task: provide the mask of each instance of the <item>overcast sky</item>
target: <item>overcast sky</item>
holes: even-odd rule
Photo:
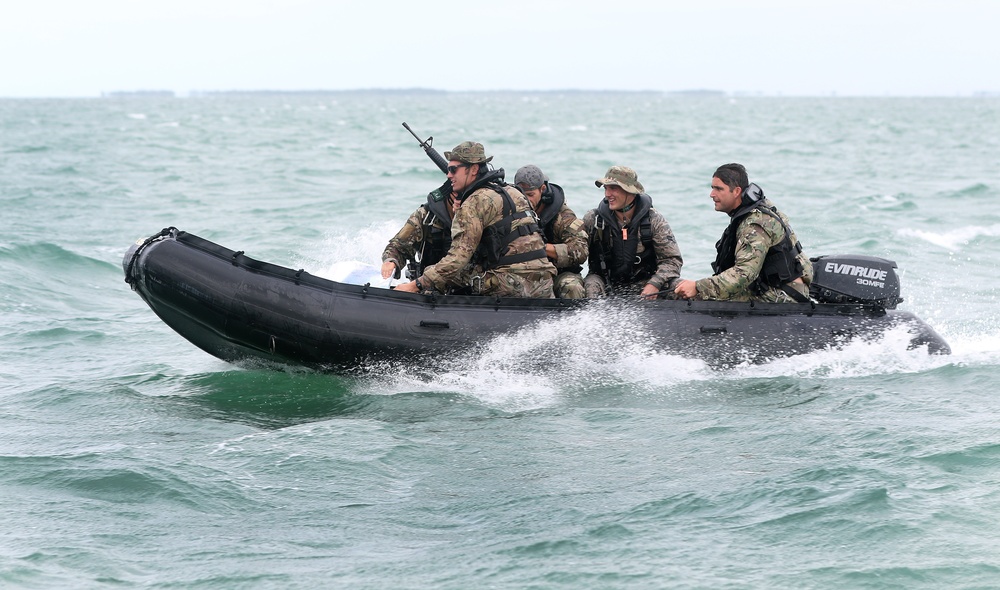
[[[170,90],[182,95],[192,91],[282,89],[430,88],[448,90],[618,89],[672,91],[699,89],[790,95],[950,96],[1000,92],[1000,1],[996,0],[646,0],[505,0],[494,2],[419,0],[31,0],[6,3],[0,15],[0,97],[99,96],[103,91]]]

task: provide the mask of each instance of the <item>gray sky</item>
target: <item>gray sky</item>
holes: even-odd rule
[[[406,88],[418,87],[451,90],[621,89],[674,91],[696,89],[791,95],[956,96],[981,92],[1000,93],[1000,0],[683,0],[506,0],[491,3],[412,0],[13,0],[5,3],[0,24],[0,97],[91,96],[119,90],[171,90],[180,94],[206,90]]]

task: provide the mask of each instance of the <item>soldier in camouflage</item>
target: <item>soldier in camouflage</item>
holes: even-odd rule
[[[809,287],[813,274],[812,266],[790,226],[787,218],[764,195],[759,186],[749,182],[745,167],[734,163],[720,166],[713,175],[710,195],[715,204],[715,209],[730,215],[730,224],[717,244],[717,258],[713,264],[714,276],[695,281],[683,279],[676,288],[676,295],[690,299],[771,302],[777,303],[809,302]]]
[[[553,279],[557,271],[546,257],[544,243],[537,224],[537,218],[525,196],[514,187],[503,183],[503,170],[489,170],[487,166],[493,157],[486,157],[482,143],[463,142],[443,155],[449,161],[448,175],[459,204],[452,223],[451,248],[439,262],[424,269],[423,274],[411,282],[397,286],[396,290],[410,292],[446,291],[454,287],[465,287],[466,276],[473,294],[508,297],[553,298]]]
[[[548,259],[555,265],[558,273],[554,282],[556,297],[571,299],[586,298],[586,293],[582,276],[582,265],[588,254],[588,242],[584,224],[566,204],[563,189],[558,185],[551,183],[546,175],[535,165],[528,165],[519,169],[515,176],[515,185],[525,194],[539,218],[539,224],[546,242],[545,248]]]
[[[604,177],[595,181],[596,186],[605,188],[605,197],[597,207],[586,214],[584,220],[589,242],[588,274],[584,280],[588,297],[602,297],[609,291],[619,294],[636,294],[647,299],[672,297],[673,289],[678,280],[683,262],[677,243],[666,219],[652,207],[652,198],[645,193],[635,171],[625,166],[612,166]]]
[[[446,181],[442,186],[428,194],[427,201],[414,212],[395,236],[391,238],[383,252],[381,272],[382,278],[400,278],[400,271],[404,265],[409,265],[408,278],[413,278],[422,274],[425,268],[438,262],[447,253],[451,243],[451,226],[458,202],[450,181]],[[450,290],[449,293],[460,292]]]

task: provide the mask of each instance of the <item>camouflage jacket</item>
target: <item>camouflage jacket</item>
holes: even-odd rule
[[[760,275],[766,255],[771,248],[781,243],[785,236],[785,230],[777,218],[755,208],[743,218],[736,230],[735,262],[733,266],[722,270],[716,275],[696,281],[697,299],[777,302],[792,301],[780,288],[770,287],[757,291],[752,288]],[[806,295],[813,276],[812,265],[805,253],[800,252],[795,257],[802,266],[804,284],[796,288]],[[791,243],[798,243],[797,237],[791,229],[786,216],[775,208],[767,198],[762,198],[763,205],[775,211],[789,228]]]
[[[553,195],[552,202],[546,205],[539,214],[539,224],[542,229],[546,242],[553,245],[557,256],[554,264],[559,271],[569,271],[578,273],[582,271],[582,264],[586,261],[588,254],[588,239],[584,224],[566,204],[563,190],[559,185],[548,183]]]
[[[428,194],[427,202],[418,207],[409,217],[397,234],[390,239],[382,254],[382,262],[393,261],[398,269],[402,270],[409,261],[418,261],[419,253],[418,275],[422,272],[423,268],[438,261],[447,251],[450,245],[451,218],[448,212],[448,201],[446,192],[450,194],[450,182],[446,182],[442,187]]]
[[[466,198],[452,221],[452,245],[446,256],[436,264],[426,268],[420,280],[424,287],[444,292],[451,286],[464,286],[469,272],[476,276],[483,275],[483,266],[476,255],[486,229],[503,219],[503,198],[490,186],[477,189]],[[494,268],[490,272],[507,272],[523,275],[546,275],[551,279],[556,273],[555,267],[544,257]],[[507,255],[528,253],[545,248],[541,234],[532,233],[517,238],[509,244]],[[505,185],[503,189],[512,200],[518,213],[532,209],[525,196],[514,187]],[[513,221],[513,228],[535,223],[534,215]]]
[[[604,292],[608,276],[613,286],[626,285],[630,289],[640,290],[648,283],[661,290],[672,290],[679,280],[683,260],[675,238],[666,219],[652,207],[652,200],[648,195],[642,194],[636,200],[638,209],[628,224],[628,240],[623,239],[621,226],[616,216],[609,210],[605,201],[585,215],[584,224],[588,236],[590,251],[588,262],[589,270],[585,280],[589,293]],[[641,237],[644,216],[647,217],[651,233],[652,257],[647,254],[647,245]],[[651,273],[632,264],[637,257],[651,259]],[[609,239],[614,252],[605,251]]]

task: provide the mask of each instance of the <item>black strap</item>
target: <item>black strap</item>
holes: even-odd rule
[[[544,248],[538,250],[517,254],[500,257],[496,266],[504,266],[547,257],[546,256],[546,252]]]
[[[801,294],[800,292],[793,288],[790,284],[787,283],[780,286],[780,289],[789,296],[793,298],[797,302],[802,303],[806,303],[810,301],[809,298]]]
[[[648,214],[641,219],[640,228],[640,242],[644,245],[647,250],[654,250],[653,237],[649,216]]]

